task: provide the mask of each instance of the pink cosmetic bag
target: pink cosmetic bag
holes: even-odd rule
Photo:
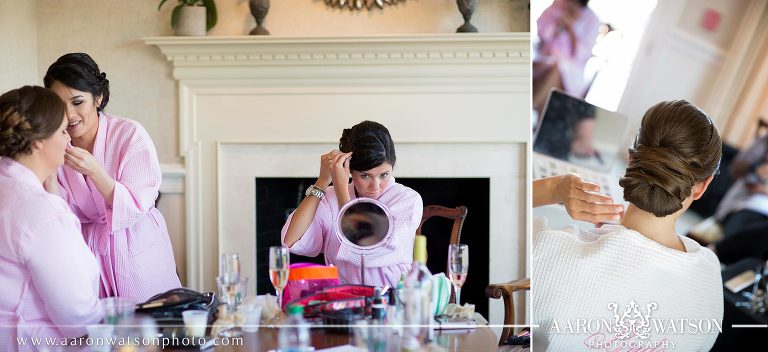
[[[291,302],[300,298],[308,296],[321,291],[327,287],[340,285],[338,271],[337,267],[306,263],[298,263],[290,265],[288,281],[283,293],[283,307],[287,302]]]

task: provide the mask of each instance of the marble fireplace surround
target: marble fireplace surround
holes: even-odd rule
[[[184,158],[186,211],[187,283],[197,290],[214,290],[219,253],[233,251],[241,253],[245,275],[251,278],[249,291],[254,293],[256,240],[255,177],[316,177],[319,156],[336,145],[342,129],[365,119],[381,122],[389,128],[397,145],[398,162],[394,173],[399,177],[490,177],[490,282],[501,282],[527,276],[526,234],[527,160],[529,133],[530,46],[528,33],[504,33],[500,34],[452,34],[434,35],[301,38],[295,37],[145,37],[147,45],[156,45],[173,65],[173,76],[178,81],[180,152]],[[498,300],[490,300],[489,321],[498,325],[503,319],[503,304]],[[517,314],[526,315],[526,304],[522,304]]]

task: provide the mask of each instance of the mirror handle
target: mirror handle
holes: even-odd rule
[[[361,285],[365,285],[365,258],[363,254],[361,254]]]

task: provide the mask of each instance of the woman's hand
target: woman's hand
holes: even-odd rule
[[[316,186],[323,188],[323,189],[329,186],[332,182],[336,185],[343,185],[348,184],[350,172],[349,167],[349,159],[352,153],[343,153],[338,150],[333,150],[328,153],[322,155],[320,162],[320,174]]]
[[[103,169],[94,156],[86,150],[74,146],[66,149],[65,160],[65,164],[74,170],[86,176],[91,176],[103,171]]]
[[[332,179],[339,206],[339,208],[351,200],[348,187],[351,170],[349,166],[352,152],[346,153],[339,152],[335,154],[330,165]]]
[[[113,204],[115,187],[116,181],[108,174],[91,153],[84,149],[72,146],[66,150],[65,159],[65,164],[74,170],[90,178],[100,193],[110,206]]]
[[[349,183],[350,173],[351,173],[349,164],[352,154],[351,152],[347,153],[343,153],[339,151],[336,151],[337,153],[333,155],[333,158],[329,164],[330,171],[333,184],[336,186],[335,188],[343,187]]]
[[[320,159],[320,171],[318,179],[315,185],[319,187],[324,189],[328,187],[332,182],[331,171],[331,164],[333,161],[335,153],[341,153],[337,150],[333,150],[328,153],[322,155]]]
[[[564,204],[568,214],[574,219],[586,221],[596,224],[620,220],[624,210],[622,205],[614,204],[612,198],[595,193],[601,191],[598,185],[584,181],[576,173],[556,176],[534,181],[534,197],[533,207],[551,204]]]

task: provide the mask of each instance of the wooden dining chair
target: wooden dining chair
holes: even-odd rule
[[[485,292],[487,297],[495,299],[503,298],[505,310],[504,317],[504,327],[500,336],[499,345],[504,345],[509,337],[513,333],[513,329],[509,325],[515,324],[515,310],[513,298],[513,294],[518,291],[530,290],[530,279],[527,278],[517,280],[504,283],[493,284],[487,285]]]
[[[459,244],[464,221],[466,218],[468,211],[467,206],[459,206],[455,208],[451,208],[435,205],[429,205],[424,207],[421,221],[419,226],[416,231],[416,234],[422,234],[427,235],[422,232],[422,227],[426,221],[433,217],[439,217],[453,220],[453,225],[450,235],[449,244]],[[452,286],[449,302],[452,303],[456,303],[454,289]],[[445,234],[434,234],[426,236],[434,236],[445,236]],[[445,272],[448,276],[448,268],[446,263],[446,268]]]
[[[424,207],[421,221],[419,226],[416,231],[417,234],[422,234],[422,225],[428,220],[433,217],[440,217],[454,220],[453,226],[450,235],[450,244],[459,244],[464,221],[467,215],[468,211],[467,207],[461,206],[455,208],[451,208],[435,205],[429,205]]]

